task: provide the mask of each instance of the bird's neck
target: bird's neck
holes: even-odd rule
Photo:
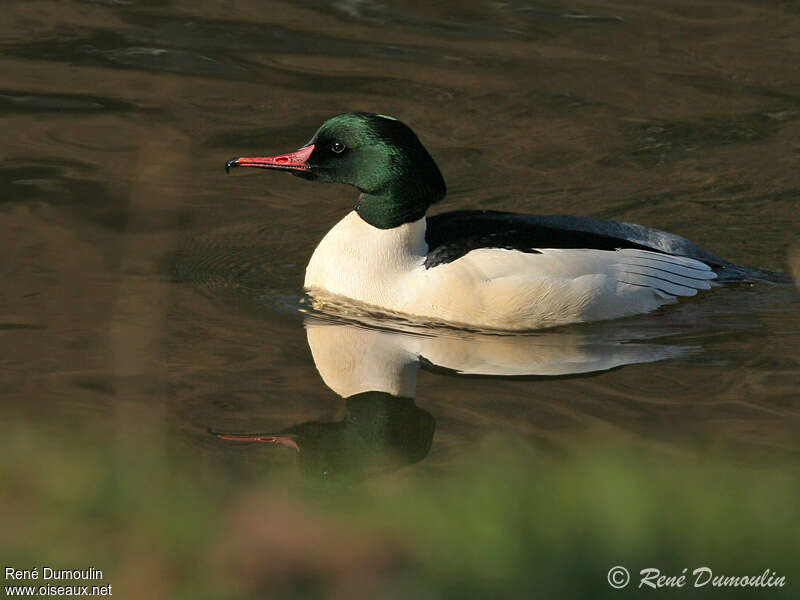
[[[428,153],[421,147],[414,153],[414,163],[403,162],[397,168],[398,172],[393,172],[390,177],[384,178],[384,182],[373,187],[363,188],[355,209],[360,217],[375,228],[389,230],[421,220],[430,206],[444,198],[446,194],[446,185],[440,171]]]
[[[403,202],[398,202],[392,198],[397,198],[397,191],[390,191],[385,194],[379,193],[370,194],[362,192],[354,211],[367,223],[375,228],[383,230],[392,230],[406,224],[415,222],[423,219],[430,203],[423,199],[408,198]]]

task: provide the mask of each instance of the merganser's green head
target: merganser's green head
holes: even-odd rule
[[[444,198],[446,191],[445,182],[436,164],[412,130],[400,121],[391,117],[369,113],[346,113],[334,117],[325,122],[306,145],[292,153],[263,157],[237,157],[226,162],[226,169],[242,166],[284,170],[304,178],[329,183],[342,183],[354,186],[362,192],[356,207],[357,212],[365,221],[378,228],[389,229],[422,218],[430,205]]]

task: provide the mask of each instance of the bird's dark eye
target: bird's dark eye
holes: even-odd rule
[[[337,154],[341,154],[346,148],[345,144],[339,141],[336,141],[332,143],[331,148],[332,151]]]

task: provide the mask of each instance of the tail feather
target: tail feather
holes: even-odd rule
[[[632,249],[622,249],[617,251],[621,258],[620,262],[614,264],[618,281],[625,284],[647,287],[668,295],[690,297],[696,295],[698,291],[711,288],[710,281],[717,277],[711,267],[697,260],[688,258]]]

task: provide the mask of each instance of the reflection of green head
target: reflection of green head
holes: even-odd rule
[[[299,447],[298,460],[306,474],[330,480],[357,479],[418,462],[426,456],[431,446],[436,422],[429,413],[414,404],[413,399],[399,397],[383,392],[370,391],[357,394],[346,399],[346,417],[340,422],[308,422],[291,427],[280,433],[291,435]]]
[[[308,422],[295,425],[277,433],[229,434],[211,432],[221,439],[249,442],[259,442],[289,447],[296,451],[302,471],[318,480],[340,483],[396,469],[422,460],[431,449],[436,420],[428,412],[416,406],[412,398],[399,397],[383,392],[371,391],[357,394],[346,399],[346,414],[342,422]]]

